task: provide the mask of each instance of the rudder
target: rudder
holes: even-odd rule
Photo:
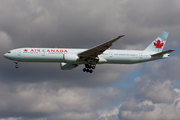
[[[162,52],[163,48],[165,45],[169,32],[169,30],[166,30],[164,31],[150,44],[144,51],[158,52]]]

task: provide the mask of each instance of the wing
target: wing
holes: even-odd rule
[[[111,47],[113,43],[122,37],[126,35],[121,35],[123,36],[118,36],[118,37],[114,39],[104,43],[92,48],[82,52],[78,54],[79,57],[84,58],[91,57],[92,58],[96,57],[101,54],[106,50]]]
[[[171,50],[173,49],[161,52],[151,55],[152,56],[160,56],[165,54],[168,53],[175,51],[176,50]]]

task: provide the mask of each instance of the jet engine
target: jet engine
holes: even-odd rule
[[[75,64],[73,64],[63,63],[64,62],[60,63],[60,66],[62,70],[71,70],[79,65]]]

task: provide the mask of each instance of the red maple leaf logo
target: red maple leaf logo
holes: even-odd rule
[[[155,48],[163,49],[162,48],[164,44],[163,42],[162,44],[160,40],[158,40],[155,42],[154,43]]]
[[[24,49],[24,52],[27,52],[28,50],[29,49]]]

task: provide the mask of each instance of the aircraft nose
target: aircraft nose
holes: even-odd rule
[[[5,59],[7,57],[7,53],[5,53],[4,55]]]
[[[6,52],[4,55],[5,58],[8,58],[8,54]]]

